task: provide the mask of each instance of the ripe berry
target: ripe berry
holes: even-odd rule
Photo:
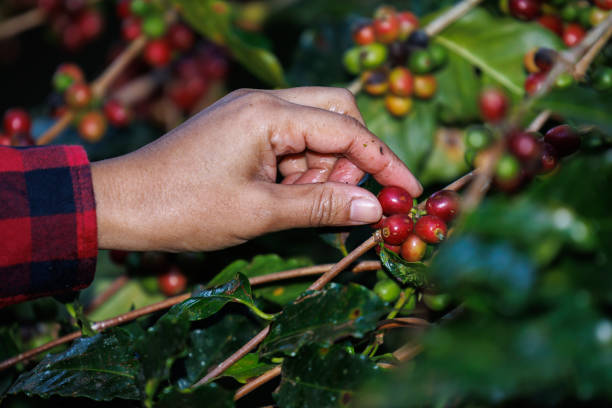
[[[522,20],[532,20],[536,18],[541,12],[541,4],[540,0],[509,0],[508,4],[510,13],[515,17]]]
[[[545,142],[550,143],[555,149],[558,155],[562,157],[569,155],[575,152],[579,149],[581,142],[580,136],[575,129],[568,125],[559,125],[547,131],[544,137]]]
[[[448,190],[441,190],[431,195],[426,202],[426,210],[428,214],[436,216],[447,222],[449,222],[455,218],[460,209],[460,195],[454,191]]]
[[[476,151],[484,148],[489,145],[492,138],[490,131],[486,128],[481,126],[470,126],[466,131],[465,138],[465,142],[467,147]]]
[[[392,43],[388,47],[388,59],[391,66],[401,66],[405,65],[410,51],[406,43],[397,41]]]
[[[531,133],[525,132],[519,132],[511,136],[508,141],[508,145],[510,152],[523,163],[533,163],[539,160],[541,154],[540,149],[541,148],[535,136],[541,136],[538,134],[532,135]]]
[[[548,72],[552,67],[556,59],[557,55],[556,51],[548,48],[542,47],[537,50],[534,55],[534,62],[535,64],[541,72]]]
[[[75,83],[68,88],[65,93],[65,99],[68,105],[74,108],[82,108],[88,105],[92,99],[92,95],[91,88],[87,84],[83,83]]]
[[[445,222],[439,217],[432,215],[426,215],[419,218],[414,227],[415,234],[424,241],[431,244],[436,244],[445,239],[447,232],[447,227]]]
[[[551,144],[544,141],[544,139],[540,139],[539,141],[541,149],[540,162],[538,173],[541,174],[545,174],[550,172],[556,168],[558,162],[558,158],[557,153],[555,149]]]
[[[357,44],[360,45],[365,45],[370,44],[376,41],[376,37],[374,28],[370,21],[358,23],[353,29],[352,34],[353,41]]]
[[[384,215],[388,216],[396,214],[408,214],[411,210],[413,206],[413,199],[407,191],[400,187],[392,186],[385,187],[379,192],[377,197],[381,205]]]
[[[131,3],[131,0],[120,0],[117,2],[116,11],[118,16],[122,19],[129,17],[131,15],[131,11],[130,7]]]
[[[186,51],[192,48],[195,40],[194,32],[185,25],[181,23],[174,23],[169,29],[167,35],[168,40],[173,48],[182,51]]]
[[[106,130],[106,121],[104,117],[100,112],[96,111],[91,111],[82,116],[78,126],[78,130],[81,137],[87,141],[92,143],[96,142],[100,140],[104,134]]]
[[[386,44],[392,43],[394,41],[398,38],[400,30],[400,22],[396,14],[390,14],[385,16],[375,19],[373,23],[374,33],[375,31],[376,40],[381,43]]]
[[[62,43],[65,48],[71,51],[75,51],[84,45],[85,41],[85,37],[84,37],[80,27],[77,23],[71,23],[66,26],[61,33]]]
[[[424,74],[430,72],[434,68],[434,64],[430,54],[427,50],[421,49],[413,52],[410,56],[409,62],[409,66],[411,71],[417,74]]]
[[[167,272],[162,274],[158,277],[158,286],[161,291],[167,296],[173,296],[178,294],[182,292],[186,289],[187,283],[187,278],[178,268],[174,267]]]
[[[489,88],[480,93],[479,104],[481,114],[484,120],[494,122],[499,121],[505,117],[508,106],[508,100],[505,94],[501,90],[494,88]]]
[[[563,22],[558,16],[554,15],[543,15],[536,20],[542,26],[548,29],[553,32],[559,36],[562,36],[563,30]]]
[[[388,94],[385,98],[385,105],[388,111],[393,115],[399,117],[405,116],[411,111],[413,103],[412,99],[409,97],[403,97],[391,94]]]
[[[407,39],[410,34],[419,27],[419,21],[417,17],[413,13],[406,11],[396,14],[399,21],[399,39],[403,41],[403,40]]]
[[[435,94],[437,87],[437,82],[436,78],[432,75],[416,75],[414,78],[414,92],[415,96],[421,99],[430,99]]]
[[[544,80],[546,79],[547,73],[537,72],[539,73],[533,73],[529,75],[526,79],[525,84],[525,90],[527,94],[532,95],[538,91],[541,87]]]
[[[122,21],[121,29],[122,37],[127,41],[131,41],[135,39],[140,35],[142,31],[141,26],[141,19],[136,17],[128,17]]]
[[[586,34],[586,31],[579,24],[571,23],[565,26],[562,37],[565,44],[569,47],[571,47],[579,43]]]
[[[612,0],[595,0],[595,4],[601,9],[606,10],[612,10]]]
[[[91,40],[97,37],[101,32],[103,28],[104,22],[102,15],[100,12],[94,9],[86,9],[80,13],[76,20],[81,32],[84,39],[87,40]]]
[[[372,290],[385,302],[391,302],[396,300],[399,296],[401,292],[401,288],[394,281],[390,279],[379,280]]]
[[[368,93],[372,95],[382,95],[386,93],[388,89],[389,85],[387,75],[384,71],[380,70],[373,70],[371,71],[365,71],[362,75],[361,80],[364,86],[364,90]]]
[[[403,67],[398,66],[391,71],[389,75],[389,87],[390,91],[396,95],[401,96],[408,96],[412,94],[413,88],[413,78],[411,72],[407,69]]]
[[[392,245],[385,243],[383,243],[384,246],[386,250],[390,251],[396,254],[399,254],[400,252],[400,248],[402,248],[398,245]],[[379,255],[381,250],[380,246],[376,246],[375,249],[376,254]]]
[[[396,214],[383,219],[381,231],[384,242],[393,245],[399,245],[403,243],[413,228],[413,221],[408,215]]]
[[[521,167],[519,162],[517,158],[510,154],[506,154],[501,157],[497,163],[496,168],[496,172],[495,174],[496,178],[503,182],[512,180],[520,175]]]
[[[429,37],[427,33],[423,30],[415,30],[408,36],[407,43],[411,48],[416,49],[422,48],[421,49],[427,48],[429,41]]]
[[[415,234],[411,232],[403,244],[401,245],[400,254],[403,259],[409,262],[417,262],[421,260],[424,256],[426,252],[427,248],[427,244],[420,238]]]
[[[144,52],[144,57],[147,62],[151,65],[157,67],[161,67],[165,65],[170,61],[171,55],[171,51],[168,42],[163,39],[156,39],[149,42],[146,46]]]
[[[18,133],[29,133],[31,128],[31,122],[30,117],[26,111],[22,109],[16,108],[7,110],[4,115],[4,119],[3,123],[5,132],[10,136],[14,135]]]
[[[156,38],[160,37],[165,34],[167,26],[165,21],[162,15],[156,13],[147,16],[143,19],[142,26],[142,31],[147,35],[152,38]]]
[[[105,115],[109,122],[114,126],[120,127],[125,126],[129,123],[131,119],[131,115],[127,108],[122,104],[115,100],[110,100],[105,103],[104,107],[104,111]]]

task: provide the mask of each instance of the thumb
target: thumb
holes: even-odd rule
[[[376,197],[365,189],[353,185],[331,182],[322,183],[291,185],[273,184],[270,207],[275,209],[275,219],[279,224],[276,229],[284,229],[300,227],[340,226],[351,225],[359,225],[377,222],[382,216],[382,209]]]

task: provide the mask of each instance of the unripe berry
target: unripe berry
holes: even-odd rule
[[[410,56],[409,63],[410,70],[414,73],[417,74],[424,74],[432,71],[434,67],[434,63],[428,51],[424,49],[414,51]]]
[[[159,14],[155,13],[145,17],[142,23],[142,31],[147,35],[152,38],[156,38],[160,37],[165,34],[167,26],[163,16]]]
[[[77,109],[85,107],[89,104],[92,98],[92,94],[91,89],[87,84],[83,83],[75,83],[68,88],[65,93],[65,99],[68,105],[72,107]]]
[[[508,106],[508,100],[505,94],[501,90],[494,88],[489,88],[480,93],[479,103],[481,114],[484,120],[492,122],[497,122],[504,118],[506,114]]]
[[[432,75],[414,75],[414,94],[417,98],[424,99],[429,99],[433,97],[437,89],[437,82],[436,78]]]
[[[488,146],[492,138],[490,131],[486,128],[481,126],[470,126],[466,131],[465,139],[465,143],[467,147],[476,151],[484,148]]]
[[[85,140],[89,142],[94,143],[100,140],[103,136],[106,131],[106,121],[104,117],[100,112],[96,111],[91,111],[82,116],[78,126],[78,130],[81,137]]]
[[[400,187],[392,186],[385,187],[379,192],[377,197],[383,210],[383,214],[388,216],[396,214],[408,214],[411,210],[413,206],[413,199],[407,191]]]
[[[458,215],[460,208],[460,197],[457,192],[449,190],[442,190],[433,194],[427,199],[425,208],[428,214],[436,216],[447,222],[451,221]]]
[[[381,231],[384,242],[393,245],[399,245],[403,243],[413,228],[413,222],[408,215],[395,214],[383,219]]]
[[[409,262],[417,262],[421,260],[425,255],[427,248],[427,244],[420,238],[412,232],[401,246],[400,250],[400,254],[403,259]]]
[[[436,244],[445,239],[447,232],[447,227],[445,222],[439,217],[431,215],[426,215],[419,218],[414,227],[414,231],[417,236],[427,243]]]
[[[521,167],[519,161],[513,155],[507,154],[501,157],[497,163],[496,168],[496,178],[503,182],[515,179],[516,177],[520,175]]]
[[[401,288],[393,280],[389,279],[385,279],[380,281],[374,286],[373,291],[385,302],[391,302],[396,300],[399,296],[401,292]]]
[[[412,94],[413,88],[413,77],[410,71],[403,67],[396,67],[390,72],[389,77],[389,87],[390,91],[396,95],[401,96],[408,96]]]
[[[403,97],[391,94],[388,94],[385,98],[385,105],[387,109],[391,114],[395,116],[400,117],[407,115],[412,110],[413,100],[409,97]]]

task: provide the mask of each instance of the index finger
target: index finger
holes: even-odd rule
[[[422,186],[405,165],[391,150],[386,144],[371,132],[357,120],[349,116],[332,112],[322,109],[295,104],[283,100],[278,102],[285,109],[274,109],[274,115],[270,131],[270,144],[277,155],[300,152],[308,149],[321,153],[329,153],[342,154],[362,170],[373,175],[376,180],[383,185],[393,185],[405,188],[414,198],[422,193]]]

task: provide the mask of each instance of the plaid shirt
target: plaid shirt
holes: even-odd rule
[[[17,148],[0,146],[0,307],[41,296],[61,294],[82,289],[90,284],[94,275],[97,252],[97,229],[94,197],[89,163],[84,149],[79,146],[60,146]]]

